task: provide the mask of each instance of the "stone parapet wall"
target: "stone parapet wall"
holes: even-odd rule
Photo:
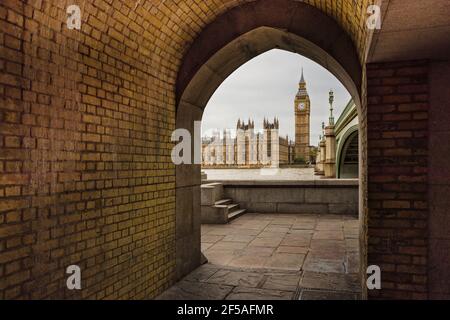
[[[225,197],[233,199],[233,201],[250,212],[261,213],[294,213],[317,214],[341,214],[358,215],[358,180],[325,180],[303,181],[220,181],[223,185]]]

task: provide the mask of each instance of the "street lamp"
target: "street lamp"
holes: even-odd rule
[[[329,126],[334,125],[333,108],[334,94],[332,90],[330,90],[329,95],[330,111]]]

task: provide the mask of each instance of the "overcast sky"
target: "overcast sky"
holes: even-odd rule
[[[202,118],[202,135],[208,134],[214,129],[235,129],[238,118],[248,120],[249,116],[254,120],[256,129],[261,129],[264,117],[272,119],[276,116],[280,122],[280,136],[289,135],[290,139],[294,140],[295,125],[294,120],[294,99],[298,89],[298,83],[300,79],[302,66],[311,104],[311,145],[317,145],[318,137],[321,133],[321,121],[328,123],[329,112],[328,95],[329,90],[333,89],[335,98],[334,107],[335,121],[350,99],[350,95],[341,83],[327,70],[315,62],[297,54],[277,49],[262,54],[243,65],[227,78],[216,91],[208,103]]]

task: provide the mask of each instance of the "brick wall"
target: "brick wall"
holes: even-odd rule
[[[171,76],[173,84],[175,72],[167,66],[154,66],[163,53],[150,49],[150,35],[144,40],[144,19],[133,13],[128,3],[115,1],[112,6],[107,1],[78,1],[82,11],[82,27],[80,31],[66,29],[66,1],[30,1],[2,0],[0,4],[1,51],[0,82],[0,299],[21,298],[144,298],[153,296],[168,286],[173,278],[175,259],[175,215],[174,168],[170,160],[170,134],[174,125],[174,102],[172,84],[165,79]],[[80,265],[82,272],[82,291],[70,291],[65,288],[65,268],[72,264]],[[166,61],[170,61],[170,54],[165,51]]]
[[[427,179],[428,151],[428,113],[429,109],[428,78],[428,63],[423,61],[367,64],[367,103],[368,176],[368,264],[380,265],[382,272],[382,290],[367,291],[370,298],[427,298],[427,246],[428,224]]]
[[[432,61],[430,67],[430,96],[429,129],[429,161],[428,184],[429,214],[428,277],[429,299],[450,299],[450,204],[450,167],[449,163],[450,155],[450,116],[450,91],[448,87],[450,80],[450,60],[445,61]]]

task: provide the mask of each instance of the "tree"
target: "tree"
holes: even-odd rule
[[[306,164],[306,160],[302,157],[297,157],[294,159],[294,163],[297,164]]]

